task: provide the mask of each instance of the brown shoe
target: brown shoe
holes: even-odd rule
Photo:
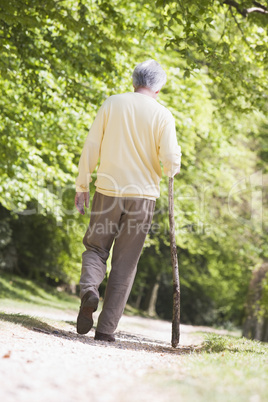
[[[95,335],[94,339],[96,340],[110,342],[115,342],[115,338],[113,334],[106,334],[96,331],[95,330]]]
[[[97,310],[99,300],[97,296],[92,291],[88,291],[83,297],[81,300],[81,304],[79,313],[77,319],[77,333],[80,334],[85,334],[89,332],[93,325],[93,317],[92,319],[93,312]]]

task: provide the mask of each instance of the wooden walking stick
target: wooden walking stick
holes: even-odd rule
[[[173,187],[174,181],[173,177],[169,179],[169,214],[170,236],[170,243],[171,255],[173,274],[173,307],[172,330],[172,337],[171,341],[172,347],[176,348],[179,342],[180,334],[180,291],[179,270],[178,265],[177,250],[175,236],[175,231],[174,208],[174,191]]]

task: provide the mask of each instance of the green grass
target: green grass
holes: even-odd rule
[[[20,307],[25,307],[31,309],[38,309],[42,310],[46,309],[51,310],[56,309],[64,311],[73,310],[77,311],[80,301],[78,297],[64,292],[60,292],[56,289],[40,283],[12,275],[4,274],[1,271],[0,282],[0,301],[2,309],[11,307],[15,308]]]
[[[161,389],[172,394],[178,393],[178,400],[185,402],[191,401],[206,402],[263,402],[268,400],[268,345],[260,342],[229,336],[219,336],[215,334],[209,334],[200,350],[189,355],[181,357],[178,361],[178,365],[177,370],[168,370],[163,373],[156,373],[149,379],[155,381],[156,388],[161,380]]]

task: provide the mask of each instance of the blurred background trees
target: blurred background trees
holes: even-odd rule
[[[181,316],[184,323],[216,325],[242,325],[254,311],[256,323],[267,319],[267,273],[261,276],[258,286],[254,285],[257,270],[268,262],[267,238],[267,115],[268,17],[267,4],[253,1],[157,1],[141,0],[137,1],[69,0],[63,1],[12,0],[0,3],[0,86],[1,90],[0,145],[0,269],[56,285],[78,283],[83,236],[90,216],[79,216],[73,205],[74,185],[80,153],[89,128],[101,103],[110,95],[131,90],[131,73],[136,64],[148,58],[155,58],[168,73],[168,82],[161,92],[159,101],[171,110],[176,120],[178,140],[183,152],[181,173],[175,178],[175,201],[176,229],[181,280]],[[172,281],[168,229],[168,180],[164,176],[151,231],[141,258],[135,283],[129,301],[134,307],[170,320],[172,309]],[[266,339],[264,326],[258,338]],[[248,330],[247,336],[254,337],[256,331]],[[256,290],[256,297],[249,296]]]

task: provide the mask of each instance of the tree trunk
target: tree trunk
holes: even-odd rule
[[[156,316],[156,305],[158,293],[159,288],[160,284],[160,274],[158,274],[156,280],[151,289],[150,296],[148,304],[147,312],[149,316],[153,317]]]
[[[263,287],[263,281],[266,275],[268,275],[268,263],[264,263],[261,267],[253,272],[251,282],[250,282],[247,300],[246,307],[246,318],[243,327],[243,336],[249,339],[253,339],[265,342],[268,342],[268,313],[267,309],[263,316],[260,312],[260,302],[262,299],[264,290]]]
[[[144,287],[141,287],[135,302],[134,305],[134,306],[136,309],[140,309],[141,302],[143,295],[144,291]]]

